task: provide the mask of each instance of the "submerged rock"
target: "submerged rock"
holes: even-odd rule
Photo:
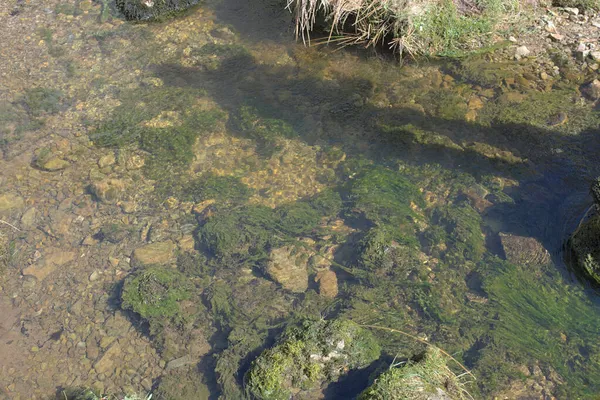
[[[253,363],[246,376],[246,388],[253,399],[274,400],[296,398],[311,398],[310,393],[318,390],[324,382],[336,380],[341,374],[351,369],[362,368],[380,357],[380,347],[370,332],[349,320],[335,320],[329,321],[319,320],[317,321],[305,321],[301,326],[288,329],[277,345],[264,351]]]
[[[500,239],[507,260],[512,263],[518,265],[544,265],[550,262],[550,254],[536,238],[526,237],[503,233],[499,233]]]
[[[27,267],[22,270],[22,274],[26,276],[33,276],[39,281],[44,279],[58,268],[74,260],[75,256],[75,252],[55,250],[45,256],[36,263]]]
[[[199,0],[117,0],[116,3],[119,8],[128,20],[136,20],[140,21],[157,20],[167,18],[177,13],[185,10],[199,3]]]
[[[329,298],[333,298],[337,296],[338,292],[338,283],[337,276],[335,272],[330,270],[324,270],[317,273],[315,277],[315,281],[319,286],[319,294],[324,297]]]
[[[595,282],[600,284],[600,215],[594,215],[591,219],[581,224],[572,235],[569,241],[569,245],[575,258],[575,263],[581,270],[585,274]],[[600,178],[597,178],[591,187],[591,193],[595,203],[596,208],[600,207]]]
[[[149,244],[134,250],[132,259],[135,264],[138,265],[166,264],[172,261],[175,244],[172,242],[168,241],[166,242],[160,242]]]
[[[285,289],[297,293],[305,292],[308,287],[308,276],[307,263],[310,255],[302,248],[291,246],[286,246],[271,250],[269,260],[266,269],[267,274],[276,282],[280,284]]]

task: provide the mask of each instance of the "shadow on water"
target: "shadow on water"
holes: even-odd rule
[[[216,1],[214,7],[217,17],[223,24],[232,26],[241,37],[249,41],[263,42],[266,41],[289,42],[289,38],[293,36],[294,27],[292,22],[293,18],[289,11],[284,8],[286,1],[276,0],[252,0],[248,1],[226,0]]]
[[[349,155],[367,157],[378,163],[393,163],[393,159],[400,159],[413,165],[437,164],[448,170],[465,172],[477,178],[490,174],[516,180],[520,185],[511,189],[509,193],[515,203],[498,203],[486,210],[486,218],[496,222],[499,231],[536,238],[554,254],[556,264],[562,264],[560,259],[563,242],[591,201],[587,191],[592,180],[600,174],[600,169],[594,161],[600,153],[600,137],[597,130],[587,130],[571,137],[552,130],[524,124],[495,124],[484,126],[459,120],[450,120],[424,114],[409,108],[381,108],[356,103],[372,94],[373,88],[369,81],[360,79],[325,80],[312,77],[304,77],[292,67],[276,67],[261,65],[245,57],[241,59],[228,59],[218,71],[206,72],[200,69],[169,65],[155,66],[155,72],[167,85],[205,89],[225,109],[233,114],[241,105],[250,104],[266,117],[285,120],[296,128],[302,140],[311,145],[338,145]],[[455,143],[466,143],[463,149],[456,149],[442,144],[417,144],[412,141],[413,132],[401,129],[386,131],[381,125],[403,126],[409,125],[449,138]],[[521,161],[507,162],[476,150],[468,145],[477,142],[492,146],[500,151],[508,151],[519,156]],[[571,207],[582,209],[566,222],[562,207]],[[280,100],[276,91],[291,93],[290,100]],[[577,203],[564,205],[565,201]]]

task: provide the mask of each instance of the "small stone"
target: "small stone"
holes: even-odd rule
[[[124,190],[125,186],[124,182],[122,180],[114,179],[107,179],[102,181],[93,183],[90,187],[90,191],[95,197],[98,201],[110,203],[115,202],[120,198]]]
[[[524,57],[530,56],[531,52],[526,46],[519,46],[515,51],[515,58],[518,60]]]
[[[154,243],[135,249],[133,253],[132,260],[134,264],[139,265],[162,264],[167,264],[172,260],[175,247],[175,243],[168,241],[164,242],[160,242]]]
[[[190,252],[194,251],[195,247],[195,243],[194,236],[190,234],[186,235],[185,235],[178,241],[179,249],[186,252]]]
[[[184,366],[195,364],[198,361],[196,360],[188,354],[186,355],[170,361],[166,364],[166,371],[170,371],[174,369],[180,368]]]
[[[560,42],[564,40],[565,36],[557,33],[553,33],[548,36],[550,37],[552,41],[556,42]]]
[[[337,276],[334,271],[328,270],[323,271],[319,271],[315,277],[315,281],[319,286],[319,294],[324,297],[329,298],[335,298],[338,293],[338,283]]]
[[[600,51],[591,51],[589,54],[590,58],[591,58],[595,61],[600,61]]]
[[[563,10],[572,15],[576,15],[575,16],[579,15],[579,10],[578,8],[570,7],[564,7]]]
[[[54,172],[58,171],[63,170],[70,166],[70,163],[67,161],[57,157],[53,157],[45,161],[40,162],[38,159],[37,165],[42,169],[49,172]]]
[[[97,271],[95,271],[91,273],[89,277],[90,282],[93,282],[99,279],[100,275],[101,274]]]
[[[145,161],[143,157],[139,155],[135,154],[131,154],[125,161],[125,166],[127,170],[136,170],[140,169],[145,165]]]
[[[473,109],[470,110],[469,109],[465,115],[465,121],[469,122],[473,122],[476,121],[477,115],[477,111]]]
[[[116,160],[114,153],[110,153],[100,158],[98,162],[98,165],[101,169],[111,165],[115,164]]]
[[[9,193],[0,195],[0,212],[17,208],[21,208],[24,204],[24,200],[19,196],[12,194]]]
[[[476,96],[472,96],[469,100],[468,105],[468,109],[471,110],[478,110],[484,107],[484,104],[480,97]]]
[[[513,36],[509,36],[508,40],[513,43],[517,43],[517,39]]]

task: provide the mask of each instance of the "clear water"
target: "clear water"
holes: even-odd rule
[[[580,75],[541,80],[536,65],[496,61],[493,54],[456,62],[399,65],[388,55],[322,46],[305,47],[294,42],[290,16],[277,1],[211,2],[176,20],[160,24],[128,24],[111,14],[106,22],[101,16],[102,5],[89,2],[4,5],[5,33],[1,49],[6,55],[0,107],[3,158],[0,194],[15,194],[24,201],[2,212],[2,219],[20,229],[1,226],[13,249],[0,294],[19,314],[3,325],[8,335],[3,340],[2,382],[6,398],[41,398],[64,386],[97,386],[114,393],[143,390],[158,384],[166,363],[191,353],[191,381],[204,382],[195,391],[238,399],[243,375],[252,360],[290,322],[304,317],[351,318],[359,323],[403,330],[444,348],[472,370],[477,379],[469,388],[476,398],[554,395],[558,398],[595,398],[600,374],[598,293],[574,277],[564,264],[564,243],[590,205],[589,183],[598,173],[598,114],[578,93]],[[175,243],[178,257],[156,262],[175,265],[194,286],[185,323],[155,329],[130,313],[121,314],[119,295],[124,279],[138,267],[131,251],[148,243]],[[266,271],[269,250],[284,246],[298,246],[311,255],[307,287],[286,291]],[[377,331],[386,355],[379,365],[423,351],[420,342]],[[368,372],[335,383],[324,391],[326,398],[351,398],[367,386]],[[76,255],[44,276],[19,278],[24,267],[38,264],[57,252]],[[334,271],[338,284],[335,298],[325,297],[313,277],[321,270]],[[51,173],[43,168],[49,156],[67,161],[68,167]],[[551,122],[562,111],[569,117],[563,125]],[[33,224],[23,215],[35,207]],[[144,354],[142,363],[131,354]]]

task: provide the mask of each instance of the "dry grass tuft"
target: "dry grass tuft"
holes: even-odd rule
[[[506,21],[519,12],[519,0],[288,0],[287,7],[296,15],[296,37],[302,39],[305,44],[310,44],[310,36],[314,29],[317,19],[321,16],[325,18],[329,31],[327,42],[334,42],[341,45],[360,44],[367,46],[386,46],[401,54],[412,56],[432,54],[453,55],[490,44],[494,31],[500,20]]]

